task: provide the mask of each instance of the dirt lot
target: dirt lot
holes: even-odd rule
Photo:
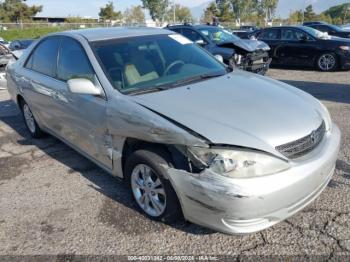
[[[26,131],[19,112],[9,98],[7,91],[0,90],[0,255],[39,254],[111,254],[134,255],[196,255],[285,254],[292,255],[319,254],[325,258],[341,254],[350,255],[350,72],[324,73],[309,71],[275,70],[268,72],[271,77],[283,80],[305,90],[323,101],[342,131],[343,141],[336,172],[333,179],[322,195],[306,209],[288,220],[262,232],[243,236],[232,236],[219,233],[185,222],[180,222],[174,225],[167,225],[150,221],[137,211],[123,183],[111,177],[92,163],[56,139],[51,137],[40,140],[32,140]]]

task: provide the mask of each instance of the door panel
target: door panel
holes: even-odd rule
[[[293,29],[282,29],[281,34],[281,46],[278,51],[277,55],[280,59],[284,61],[285,64],[292,65],[302,66],[304,65],[308,66],[313,64],[313,58],[316,51],[315,48],[315,42],[317,42],[305,33],[299,30]]]
[[[274,29],[268,29],[263,31],[257,36],[258,40],[260,40],[266,42],[269,46],[270,48],[269,55],[272,59],[272,63],[274,64],[278,64],[280,63],[279,50],[281,48],[280,33],[280,29],[272,28]]]
[[[60,109],[59,110],[60,113],[58,118],[61,123],[56,123],[61,126],[60,135],[69,142],[73,144],[109,169],[112,169],[112,162],[110,152],[110,147],[108,139],[106,117],[106,111],[107,101],[102,98],[89,95],[72,94],[68,91],[68,87],[66,83],[62,82],[57,93],[56,101],[59,105]]]
[[[21,69],[20,86],[22,90],[24,97],[31,108],[34,115],[40,124],[52,129],[56,128],[53,126],[57,111],[55,109],[53,98],[55,94],[55,87],[58,81],[53,78],[55,74],[58,48],[60,41],[60,37],[54,36],[56,37],[49,37],[41,41],[34,50],[30,56],[24,68]]]
[[[88,79],[101,88],[99,82],[84,50],[80,43],[74,39],[67,37],[62,37],[57,68],[57,78],[59,78],[60,85],[56,91],[57,92],[56,101],[60,107],[60,114],[59,119],[62,125],[61,136],[87,154],[99,162],[108,169],[112,169],[112,164],[111,147],[107,131],[107,123],[106,110],[107,102],[105,98],[91,95],[75,94],[69,91],[67,82],[69,79],[80,78]]]

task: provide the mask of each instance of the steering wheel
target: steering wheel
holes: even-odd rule
[[[175,61],[168,66],[165,70],[163,75],[168,75],[168,74],[172,68],[176,66],[176,65],[180,65],[182,66],[186,64],[184,62],[180,60],[177,60]]]

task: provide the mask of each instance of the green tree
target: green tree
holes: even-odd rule
[[[315,11],[314,13],[313,7],[312,5],[308,5],[305,10],[304,13],[304,21],[314,21],[316,18],[317,17]]]
[[[321,14],[317,16],[316,20],[319,21],[323,21],[329,23],[333,23],[333,20],[330,16],[323,13],[321,13]]]
[[[220,22],[228,22],[232,21],[233,17],[233,14],[230,1],[228,0],[220,0],[218,4],[219,15],[218,15]]]
[[[176,4],[175,7],[175,21],[178,22],[189,22],[193,21],[193,18],[190,9],[179,4]],[[174,7],[173,7],[169,9],[167,15],[167,20],[169,21],[173,21],[174,19]]]
[[[257,2],[253,0],[230,0],[233,13],[234,17],[236,20],[236,21],[240,23],[242,19],[246,19],[251,17],[255,11],[254,8],[254,4]]]
[[[297,24],[302,23],[303,19],[303,10],[296,10],[298,11],[293,11],[295,12],[290,13],[289,18],[288,20],[289,24]]]
[[[350,3],[347,3],[335,6],[334,6],[330,8],[321,14],[331,17],[332,20],[335,20],[332,22],[336,23],[336,20],[343,24],[350,22]]]
[[[169,4],[169,0],[142,0],[143,6],[145,8],[149,10],[151,17],[154,21],[159,21],[157,22],[163,23],[166,16]]]
[[[265,22],[272,21],[275,16],[275,15],[279,0],[257,0],[256,2],[258,10],[261,15],[263,14],[265,17]]]
[[[38,6],[34,5],[32,6],[28,6],[25,2],[25,0],[5,0],[1,2],[0,7],[0,20],[3,22],[18,22],[29,21],[38,13],[42,11],[42,6]]]
[[[99,17],[104,21],[111,21],[121,19],[122,15],[121,16],[121,12],[117,11],[115,11],[115,9],[114,5],[112,1],[109,1],[105,6],[100,8]]]
[[[136,23],[141,24],[145,23],[145,16],[141,6],[133,6],[130,8],[126,9],[123,15],[124,18],[126,23]]]
[[[219,15],[219,10],[215,1],[211,2],[210,2],[205,10],[203,16],[202,14],[201,22],[207,23],[211,23],[212,22],[214,17],[218,17]]]

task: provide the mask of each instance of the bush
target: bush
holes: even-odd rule
[[[63,27],[41,27],[43,28],[38,27],[40,28],[35,28],[15,29],[9,29],[5,31],[5,30],[0,31],[0,37],[8,41],[12,41],[18,39],[26,39],[39,38],[46,35],[50,33],[62,31],[67,30],[67,28]]]

